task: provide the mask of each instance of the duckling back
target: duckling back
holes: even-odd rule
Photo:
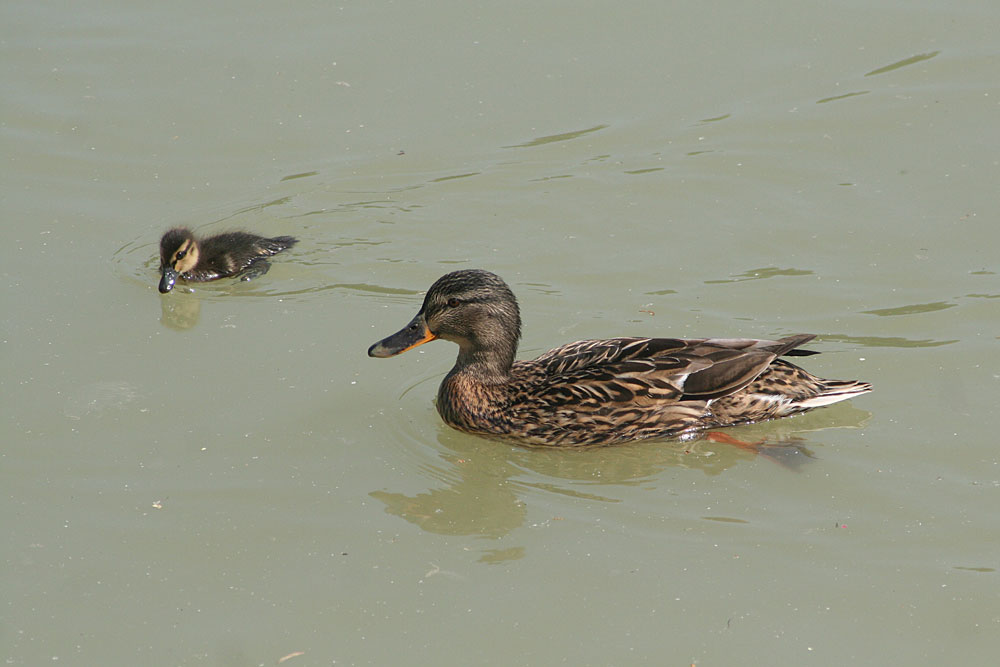
[[[292,236],[283,236],[268,238],[241,231],[226,232],[198,241],[188,229],[176,228],[165,233],[161,240],[161,266],[162,278],[159,289],[163,293],[171,290],[177,277],[185,281],[204,282],[243,274],[244,281],[266,273],[269,267],[266,258],[293,246],[298,241]]]

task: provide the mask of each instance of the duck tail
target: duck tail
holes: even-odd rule
[[[290,236],[281,236],[277,237],[265,239],[260,242],[261,245],[272,254],[280,252],[293,246],[298,242],[297,238]]]
[[[853,380],[844,381],[834,380],[822,380],[822,384],[817,393],[813,396],[795,401],[796,406],[802,409],[810,409],[824,406],[852,398],[859,395],[872,391],[872,386],[869,382]]]

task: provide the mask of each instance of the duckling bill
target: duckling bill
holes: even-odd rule
[[[266,258],[293,246],[298,240],[290,235],[268,238],[241,231],[228,232],[198,240],[192,232],[185,228],[175,228],[168,231],[162,236],[160,244],[160,266],[161,278],[158,288],[162,294],[172,290],[177,279],[193,282],[204,282],[232,276],[240,276],[242,280],[250,280],[269,271],[270,265]]]
[[[514,361],[522,326],[517,301],[509,286],[497,275],[483,270],[461,270],[443,276],[431,286],[417,315],[400,331],[372,345],[367,352],[371,357],[390,357],[437,338],[455,342],[460,347],[456,362],[439,387],[436,410],[449,426],[476,435],[498,437],[529,445],[576,446],[620,443],[635,440],[681,436],[702,430],[784,417],[841,401],[872,391],[869,382],[822,379],[779,357],[818,354],[798,348],[815,337],[811,334],[791,335],[776,341],[752,339],[617,338],[574,342],[558,347],[531,361]]]

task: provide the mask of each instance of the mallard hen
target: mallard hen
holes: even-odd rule
[[[815,336],[801,333],[774,341],[751,339],[686,339],[629,337],[568,343],[529,361],[514,361],[521,325],[517,300],[507,284],[495,274],[481,270],[461,270],[444,275],[431,286],[417,315],[403,329],[369,347],[369,357],[390,357],[437,338],[453,341],[460,346],[456,364],[439,385],[437,410],[447,425],[472,434],[498,437],[527,445],[574,446],[610,444],[643,439],[681,436],[702,430],[787,416],[845,400],[872,390],[868,382],[821,379],[779,357],[817,354],[797,349]]]

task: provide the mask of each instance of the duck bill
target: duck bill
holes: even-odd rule
[[[169,266],[162,269],[162,276],[158,288],[160,293],[166,293],[172,290],[179,273]]]
[[[428,329],[422,312],[416,315],[405,327],[398,332],[377,342],[369,348],[368,353],[369,357],[386,358],[400,354],[412,348],[433,340],[438,337]]]

